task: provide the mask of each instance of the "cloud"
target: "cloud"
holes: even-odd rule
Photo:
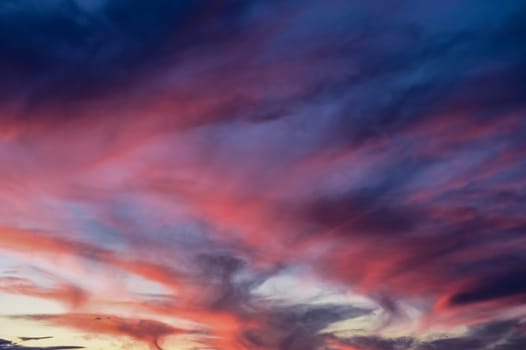
[[[451,303],[456,304],[463,305],[495,299],[517,296],[517,297],[524,296],[526,292],[526,287],[524,284],[524,271],[507,271],[502,275],[498,275],[492,278],[486,283],[482,282],[478,285],[470,289],[457,293],[451,297]]]
[[[51,287],[44,287],[36,285],[34,282],[28,279],[17,277],[0,277],[0,291],[6,293],[40,298],[50,300],[55,300],[66,304],[73,308],[85,303],[88,296],[86,292],[77,286],[65,283],[59,283],[55,286]]]
[[[321,331],[332,324],[338,321],[348,320],[368,314],[371,310],[355,307],[329,304],[316,306],[306,305],[299,305],[283,306],[275,305],[265,308],[260,308],[255,312],[242,316],[248,321],[245,327],[237,330],[237,347],[244,349],[258,348],[265,349],[317,349],[325,343],[324,336]]]
[[[156,348],[174,334],[192,338],[188,342],[219,349],[297,349],[436,350],[444,348],[502,350],[518,348],[525,340],[513,327],[497,331],[498,321],[521,318],[524,312],[525,188],[525,80],[524,5],[519,1],[396,1],[363,3],[356,1],[218,1],[202,4],[164,0],[151,4],[123,1],[4,1],[0,6],[0,185],[0,250],[10,263],[39,267],[55,277],[44,283],[36,272],[1,277],[0,292],[62,302],[68,309],[64,315],[27,315],[30,319],[91,333],[130,337]],[[324,331],[335,323],[364,316],[370,324],[359,335],[342,338]],[[324,298],[345,299],[345,305],[320,305],[317,298],[294,301],[306,292],[303,281],[316,283]],[[279,276],[294,280],[295,287],[283,295],[255,293]],[[413,334],[429,328],[468,327],[468,334],[425,339]],[[392,339],[383,334],[392,326],[406,327],[406,335]],[[345,298],[363,296],[373,306],[364,308]]]
[[[167,336],[187,333],[186,330],[177,328],[161,322],[149,320],[123,318],[110,315],[86,314],[66,314],[64,315],[42,315],[20,316],[28,319],[46,322],[66,327],[74,328],[94,334],[102,334],[122,336],[127,336],[137,341],[145,342],[153,349],[161,349],[160,341]]]
[[[178,1],[162,1],[154,5],[143,6],[122,1],[112,2],[102,1],[96,6],[86,6],[80,2],[62,0],[43,5],[32,2],[21,5],[11,1],[3,3],[0,9],[0,18],[5,29],[0,41],[1,60],[0,67],[5,75],[5,102],[16,93],[25,95],[26,103],[36,106],[50,104],[66,104],[87,99],[100,98],[119,89],[127,89],[127,85],[145,74],[149,74],[191,43],[201,42],[205,44],[229,29],[228,13],[223,17],[217,17],[215,26],[203,5],[193,5]],[[242,8],[242,4],[234,2],[230,4],[226,1],[215,5],[215,13],[219,15],[225,6]],[[192,31],[193,26],[200,26],[200,32]],[[37,38],[33,33],[39,33]]]
[[[22,341],[27,341],[38,340],[49,339],[54,338],[51,336],[46,336],[42,337],[17,337]]]
[[[57,350],[78,349],[82,349],[85,347],[79,346],[63,346],[41,347],[28,347],[20,345],[17,344],[5,339],[0,339],[0,348],[2,349],[25,350]],[[36,337],[24,337],[24,339],[29,340],[36,340],[45,339],[41,337],[34,338]]]
[[[439,336],[434,339],[428,340],[424,340],[410,337],[390,338],[386,338],[375,336],[358,336],[342,339],[333,338],[333,343],[336,349],[381,350],[438,350],[455,348],[456,349],[469,350],[518,349],[518,346],[524,342],[524,334],[517,328],[518,320],[509,320],[511,321],[496,322],[470,328],[465,335],[452,337],[444,336]]]

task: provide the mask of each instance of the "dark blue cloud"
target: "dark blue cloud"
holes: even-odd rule
[[[246,97],[246,105],[240,104],[241,96],[229,96],[235,107],[227,108],[222,113],[250,116],[258,120],[279,117],[298,106],[314,101],[334,100],[343,106],[334,131],[341,137],[353,142],[399,129],[417,122],[447,105],[449,110],[472,109],[500,110],[523,104],[525,73],[522,63],[526,54],[522,44],[524,28],[522,19],[524,11],[516,1],[509,1],[495,9],[489,0],[474,6],[470,1],[438,7],[417,5],[413,2],[362,5],[354,2],[336,3],[332,8],[316,1],[279,3],[273,2],[223,0],[214,2],[158,1],[154,4],[124,1],[101,1],[91,7],[72,0],[62,0],[48,3],[5,1],[0,7],[0,71],[3,77],[2,90],[5,101],[22,96],[28,105],[59,104],[88,99],[114,98],[164,70],[180,67],[191,70],[195,52],[215,53],[217,62],[224,62],[220,67],[211,69],[216,79],[229,79],[230,71],[260,69],[269,63],[295,62],[312,74],[312,79],[302,79],[297,93],[254,103],[251,96]],[[271,83],[269,92],[278,92],[278,86]],[[250,61],[258,62],[264,66],[253,66]],[[269,83],[261,80],[262,88]],[[271,33],[273,25],[279,29]]]
[[[238,17],[245,6],[242,2],[228,1],[191,3],[186,1],[158,1],[153,4],[134,1],[102,1],[92,7],[73,0],[61,0],[48,3],[5,1],[0,6],[0,71],[3,77],[1,88],[4,102],[21,97],[30,106],[67,104],[84,100],[119,95],[116,91],[124,91],[163,65],[169,62],[183,49],[190,46],[208,45],[229,36],[236,30]]]
[[[509,297],[522,297],[522,299],[526,301],[526,270],[520,270],[516,271],[512,270],[506,270],[499,274],[484,278],[479,281],[478,284],[466,290],[460,292],[452,296],[450,302],[455,305],[465,305],[471,303],[487,301],[492,300]]]

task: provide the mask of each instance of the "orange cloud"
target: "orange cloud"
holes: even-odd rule
[[[152,350],[162,350],[161,343],[162,339],[168,336],[186,334],[191,333],[187,330],[174,327],[163,322],[141,319],[125,318],[111,315],[99,314],[75,314],[54,315],[33,315],[23,317],[31,320],[42,321],[55,325],[72,328],[95,334],[102,334],[118,336],[126,336],[138,341],[144,342],[148,344]]]
[[[2,277],[0,280],[0,292],[27,296],[59,301],[68,305],[72,308],[76,308],[86,302],[88,298],[88,293],[80,288],[71,284],[61,283],[52,287],[45,288],[37,285],[33,282],[31,280],[19,277]]]

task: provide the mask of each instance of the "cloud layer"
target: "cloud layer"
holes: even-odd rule
[[[50,1],[3,1],[0,5],[0,238],[0,295],[16,295],[59,303],[65,310],[60,314],[35,313],[11,318],[146,344],[153,349],[187,347],[227,350],[436,350],[447,349],[514,350],[524,347],[526,290],[525,147],[526,76],[525,7],[520,1],[370,1],[246,1],[226,0],[195,3],[163,0],[155,2],[54,0]]]

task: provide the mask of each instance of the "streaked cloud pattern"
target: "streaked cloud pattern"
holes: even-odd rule
[[[349,0],[250,0],[184,1],[74,0],[24,1],[4,0],[0,5],[0,330],[0,349],[38,349],[393,350],[518,350],[526,348],[526,52],[526,6],[522,1],[456,0],[391,0],[364,2]]]

